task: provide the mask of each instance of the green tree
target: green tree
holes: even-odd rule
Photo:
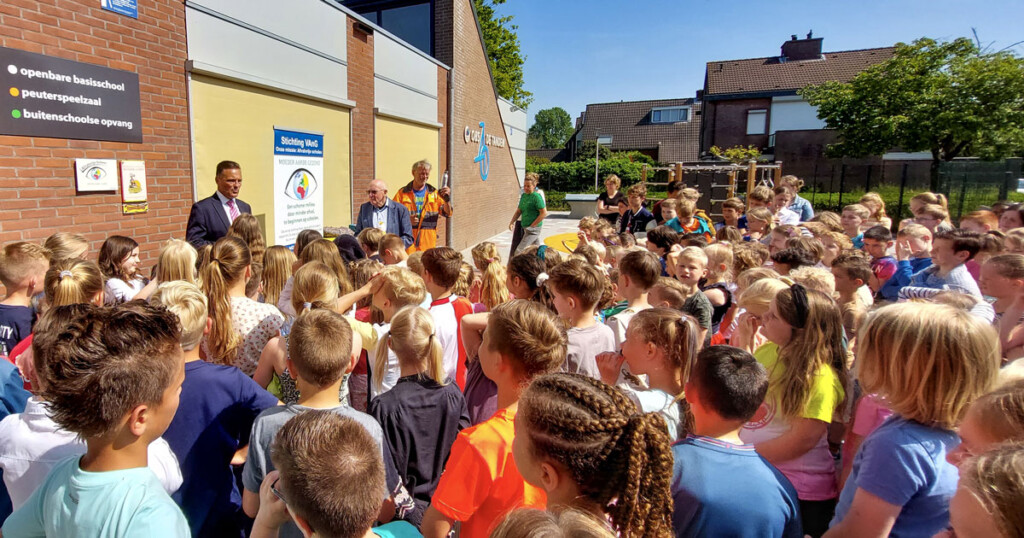
[[[922,37],[911,44],[897,43],[893,57],[862,72],[848,83],[830,82],[806,88],[799,93],[818,109],[818,116],[839,133],[839,142],[828,149],[831,155],[860,156],[880,154],[895,148],[910,152],[927,151],[932,155],[931,176],[932,190],[939,189],[939,163],[963,156],[975,156],[987,159],[1003,158],[1024,151],[1024,61],[1009,51],[985,52],[966,37],[945,43]]]
[[[530,146],[531,140],[542,148],[562,148],[574,131],[570,115],[563,109],[559,107],[554,107],[538,111],[535,117],[534,123],[528,130],[528,149]]]
[[[521,108],[527,108],[533,100],[532,93],[524,90],[523,66],[526,58],[522,55],[516,31],[518,27],[511,23],[513,16],[497,16],[494,6],[504,4],[506,0],[472,0],[481,29],[489,65],[498,94]]]

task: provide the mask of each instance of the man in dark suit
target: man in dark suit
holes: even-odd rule
[[[239,163],[231,161],[223,161],[217,164],[215,178],[217,190],[212,196],[194,203],[191,208],[186,231],[186,240],[198,249],[207,244],[212,243],[225,236],[232,222],[242,213],[251,213],[251,206],[237,198],[243,181]]]
[[[372,180],[367,191],[369,201],[361,205],[358,217],[354,226],[354,231],[357,235],[365,228],[377,228],[400,237],[407,248],[413,243],[412,227],[408,209],[402,204],[390,200],[387,195],[387,188],[384,182],[380,180]]]

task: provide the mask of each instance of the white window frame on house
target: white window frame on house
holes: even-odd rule
[[[681,123],[689,122],[691,115],[691,111],[689,106],[675,106],[673,107],[656,107],[651,109],[651,123]],[[685,119],[661,119],[667,115],[662,113],[669,111],[685,111]]]
[[[746,124],[746,135],[764,135],[767,131],[767,125],[768,109],[752,109],[747,111]]]

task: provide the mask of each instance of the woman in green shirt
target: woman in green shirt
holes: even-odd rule
[[[539,177],[536,173],[528,173],[525,178],[523,186],[524,191],[519,200],[518,207],[509,224],[509,229],[513,230],[518,219],[523,229],[523,237],[515,252],[517,254],[529,246],[541,244],[540,238],[542,222],[547,215],[546,205],[544,198],[536,189]]]

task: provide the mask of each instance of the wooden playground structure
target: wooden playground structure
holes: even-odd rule
[[[641,181],[649,185],[667,186],[670,182],[680,180],[688,187],[694,187],[704,195],[701,199],[700,208],[713,215],[720,214],[720,204],[726,199],[749,192],[759,185],[773,187],[782,177],[782,162],[765,163],[752,160],[745,165],[739,164],[686,164],[681,162],[662,167],[650,167],[644,164],[641,170]],[[649,181],[650,177],[661,171],[667,172],[667,181]]]

